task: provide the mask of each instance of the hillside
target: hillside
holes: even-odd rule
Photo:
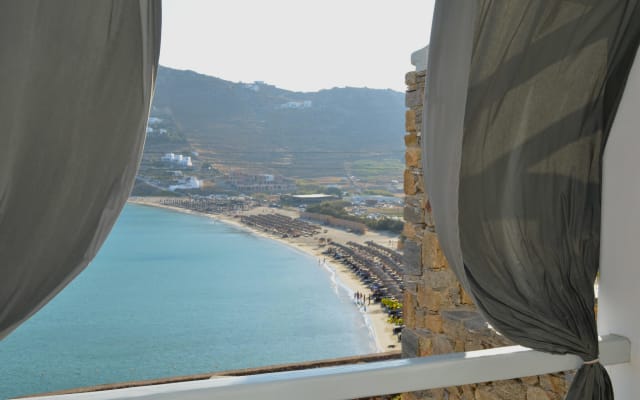
[[[287,91],[264,83],[235,83],[189,71],[183,71],[160,67],[157,79],[152,115],[170,121],[171,139],[148,137],[147,153],[188,149],[197,152],[202,160],[221,166],[275,172],[290,176],[343,176],[354,160],[401,160],[403,155],[404,94],[388,90],[378,90],[362,88],[337,88],[307,93]]]

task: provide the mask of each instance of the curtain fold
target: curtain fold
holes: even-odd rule
[[[431,40],[429,52],[436,57],[428,59],[427,78],[425,93],[428,102],[423,108],[423,122],[425,128],[422,142],[426,145],[423,154],[423,165],[426,191],[428,195],[442,250],[465,290],[471,295],[470,289],[464,271],[464,266],[459,238],[458,215],[457,203],[465,109],[468,89],[476,10],[476,2],[465,0],[452,0],[435,4]],[[446,134],[427,134],[431,132],[446,132]],[[438,224],[438,220],[448,222]],[[429,79],[432,75],[438,79]],[[437,171],[431,167],[437,165]]]
[[[578,355],[586,361],[598,360],[598,345],[593,284],[599,267],[601,175],[603,150],[640,40],[640,8],[635,0],[605,1],[583,0],[521,2],[483,0],[476,3],[465,106],[448,110],[464,120],[462,129],[452,124],[439,113],[429,111],[439,107],[437,98],[432,98],[432,86],[445,86],[451,75],[428,70],[427,99],[426,145],[444,141],[460,143],[459,158],[430,157],[438,148],[426,149],[426,183],[429,194],[441,191],[447,195],[438,202],[432,202],[437,232],[458,230],[458,238],[440,237],[454,270],[470,290],[480,310],[499,332],[519,344],[546,352]],[[597,363],[585,365],[578,371],[567,399],[613,399],[613,391],[605,369]],[[444,55],[446,49],[434,54],[444,21],[433,25],[429,62]],[[439,1],[436,7],[455,7],[454,3]],[[462,130],[461,138],[435,139],[439,136],[457,135]],[[450,174],[455,179],[447,181],[436,176]],[[446,186],[457,185],[457,192]]]
[[[0,338],[4,337],[44,305],[82,271],[93,258],[111,229],[131,190],[141,155],[158,62],[160,43],[161,6],[159,0],[85,2],[81,0],[10,0],[0,5],[0,148]]]

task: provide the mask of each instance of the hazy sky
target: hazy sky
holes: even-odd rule
[[[347,86],[405,90],[404,74],[411,69],[410,54],[428,43],[434,0],[163,0],[163,28],[160,64],[180,69],[188,69],[227,80],[249,82],[261,80],[285,89],[301,91],[313,91],[326,88]]]

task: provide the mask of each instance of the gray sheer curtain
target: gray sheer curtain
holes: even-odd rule
[[[594,282],[599,266],[601,174],[603,149],[640,40],[640,8],[637,1],[479,1],[472,5],[465,1],[438,1],[436,17],[474,12],[473,29],[460,28],[455,39],[438,35],[448,21],[434,22],[432,39],[450,41],[452,53],[463,56],[469,47],[468,76],[457,76],[462,82],[453,83],[451,71],[435,63],[450,49],[432,42],[427,86],[426,167],[427,190],[431,194],[436,229],[456,234],[441,236],[448,259],[490,323],[501,333],[518,343],[544,352],[577,354],[587,362],[577,373],[567,399],[613,399],[613,391],[606,371],[598,362],[598,339],[594,307]],[[440,99],[431,95],[437,92],[456,107],[438,111]],[[447,119],[462,118],[463,126],[453,125]],[[449,151],[436,155],[438,143]],[[441,93],[444,86],[457,88],[451,93]]]
[[[45,304],[87,266],[109,233],[130,192],[141,154],[159,57],[161,12],[159,0],[114,1],[55,0],[10,0],[0,4],[0,338],[4,337]]]

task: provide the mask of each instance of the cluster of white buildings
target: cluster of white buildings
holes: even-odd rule
[[[286,193],[296,190],[295,182],[291,179],[279,176],[268,174],[248,174],[234,171],[227,175],[226,178],[227,183],[240,192],[249,193],[261,192],[264,193]]]
[[[311,108],[312,106],[312,101],[310,100],[307,100],[303,101],[291,101],[280,105],[279,108],[284,109],[298,109]]]
[[[167,134],[167,130],[163,128],[159,128],[155,126],[163,121],[161,118],[155,117],[151,117],[151,115],[148,119],[148,123],[146,128],[146,132],[147,134],[152,133],[158,133],[161,135]]]
[[[174,185],[170,185],[169,188],[170,191],[174,191],[177,189],[200,189],[202,186],[202,181],[193,176],[189,176],[179,182],[178,184]]]
[[[190,156],[184,156],[181,154],[167,153],[161,157],[161,161],[168,162],[175,164],[181,167],[193,167],[192,160]]]

